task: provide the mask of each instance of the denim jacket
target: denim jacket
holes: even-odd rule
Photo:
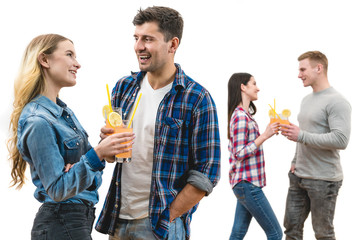
[[[26,105],[22,111],[18,124],[18,139],[17,146],[22,157],[30,166],[32,180],[36,188],[34,195],[39,202],[53,202],[76,203],[82,203],[94,205],[98,202],[98,195],[97,190],[100,186],[102,181],[102,170],[105,166],[105,162],[100,160],[88,141],[88,135],[79,122],[72,111],[59,99],[57,99],[57,105],[45,96],[39,95]],[[68,163],[76,163],[66,174],[64,171],[64,166]]]

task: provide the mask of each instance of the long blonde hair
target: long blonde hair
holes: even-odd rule
[[[26,104],[30,102],[34,98],[45,90],[45,81],[42,68],[38,60],[39,54],[51,54],[56,50],[58,43],[69,39],[57,34],[47,34],[45,35],[41,35],[33,39],[26,48],[14,86],[14,94],[13,111],[10,120],[10,137],[8,140],[7,145],[9,152],[9,160],[12,165],[12,169],[11,174],[12,178],[11,187],[18,185],[16,189],[21,189],[25,182],[26,161],[22,157],[17,147],[18,135],[17,137],[18,123],[22,111]]]

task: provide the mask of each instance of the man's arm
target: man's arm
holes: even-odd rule
[[[332,106],[328,113],[328,122],[330,130],[330,133],[321,134],[311,133],[303,131],[300,131],[298,141],[299,142],[315,148],[324,149],[345,149],[349,141],[351,124],[351,109],[350,105],[346,102],[339,102]]]
[[[290,140],[304,144],[314,148],[325,149],[345,149],[349,141],[351,124],[351,108],[349,104],[344,102],[336,104],[332,107],[328,117],[328,121],[330,132],[326,133],[312,133],[304,131],[294,124],[290,124],[290,126],[284,125],[280,125],[282,134]]]
[[[171,222],[176,218],[182,215],[188,211],[193,207],[205,196],[206,192],[198,189],[190,184],[186,184],[182,191],[180,192],[170,206],[170,222]]]

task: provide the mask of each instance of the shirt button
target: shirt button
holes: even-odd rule
[[[74,130],[77,130],[75,127]]]
[[[134,93],[133,96],[134,98],[136,95],[136,93]]]
[[[69,116],[66,117],[69,118]]]
[[[118,206],[119,205],[115,204],[115,208],[118,208]]]
[[[79,143],[77,141],[76,145],[79,146]]]
[[[117,187],[119,184],[118,182],[115,183]]]

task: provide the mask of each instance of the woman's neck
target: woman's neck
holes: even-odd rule
[[[249,112],[250,101],[246,99],[242,99],[244,100],[238,105],[241,107],[247,112]]]
[[[45,96],[55,103],[56,103],[56,99],[58,96],[60,89],[57,89],[53,87],[47,86],[46,86],[44,91],[41,94]]]

